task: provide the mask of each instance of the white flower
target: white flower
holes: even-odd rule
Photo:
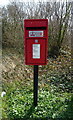
[[[2,97],[6,95],[6,92],[4,90],[1,94],[1,98]]]

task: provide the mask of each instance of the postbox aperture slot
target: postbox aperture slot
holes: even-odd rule
[[[26,30],[46,30],[46,27],[26,27]]]

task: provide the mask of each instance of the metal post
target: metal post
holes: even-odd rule
[[[34,106],[36,107],[37,106],[38,94],[38,65],[34,65]]]

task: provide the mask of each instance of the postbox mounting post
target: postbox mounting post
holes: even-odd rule
[[[38,65],[34,65],[34,106],[36,107],[37,106],[38,96]]]

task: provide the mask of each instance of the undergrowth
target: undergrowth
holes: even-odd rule
[[[38,106],[36,107],[34,107],[33,102],[33,66],[27,66],[23,64],[23,55],[16,52],[13,49],[9,51],[9,49],[4,50],[3,53],[3,91],[7,92],[6,93],[6,97],[5,95],[2,99],[3,118],[3,120],[7,118],[7,120],[19,120],[23,119],[28,120],[37,120],[35,119],[44,120],[54,120],[52,119],[59,120],[65,119],[68,120],[72,120],[73,118],[73,83],[71,77],[72,72],[71,69],[71,52],[69,48],[64,48],[66,47],[62,48],[61,47],[60,55],[56,58],[49,58],[46,66],[39,66],[39,82],[38,86],[39,90],[38,97]]]

